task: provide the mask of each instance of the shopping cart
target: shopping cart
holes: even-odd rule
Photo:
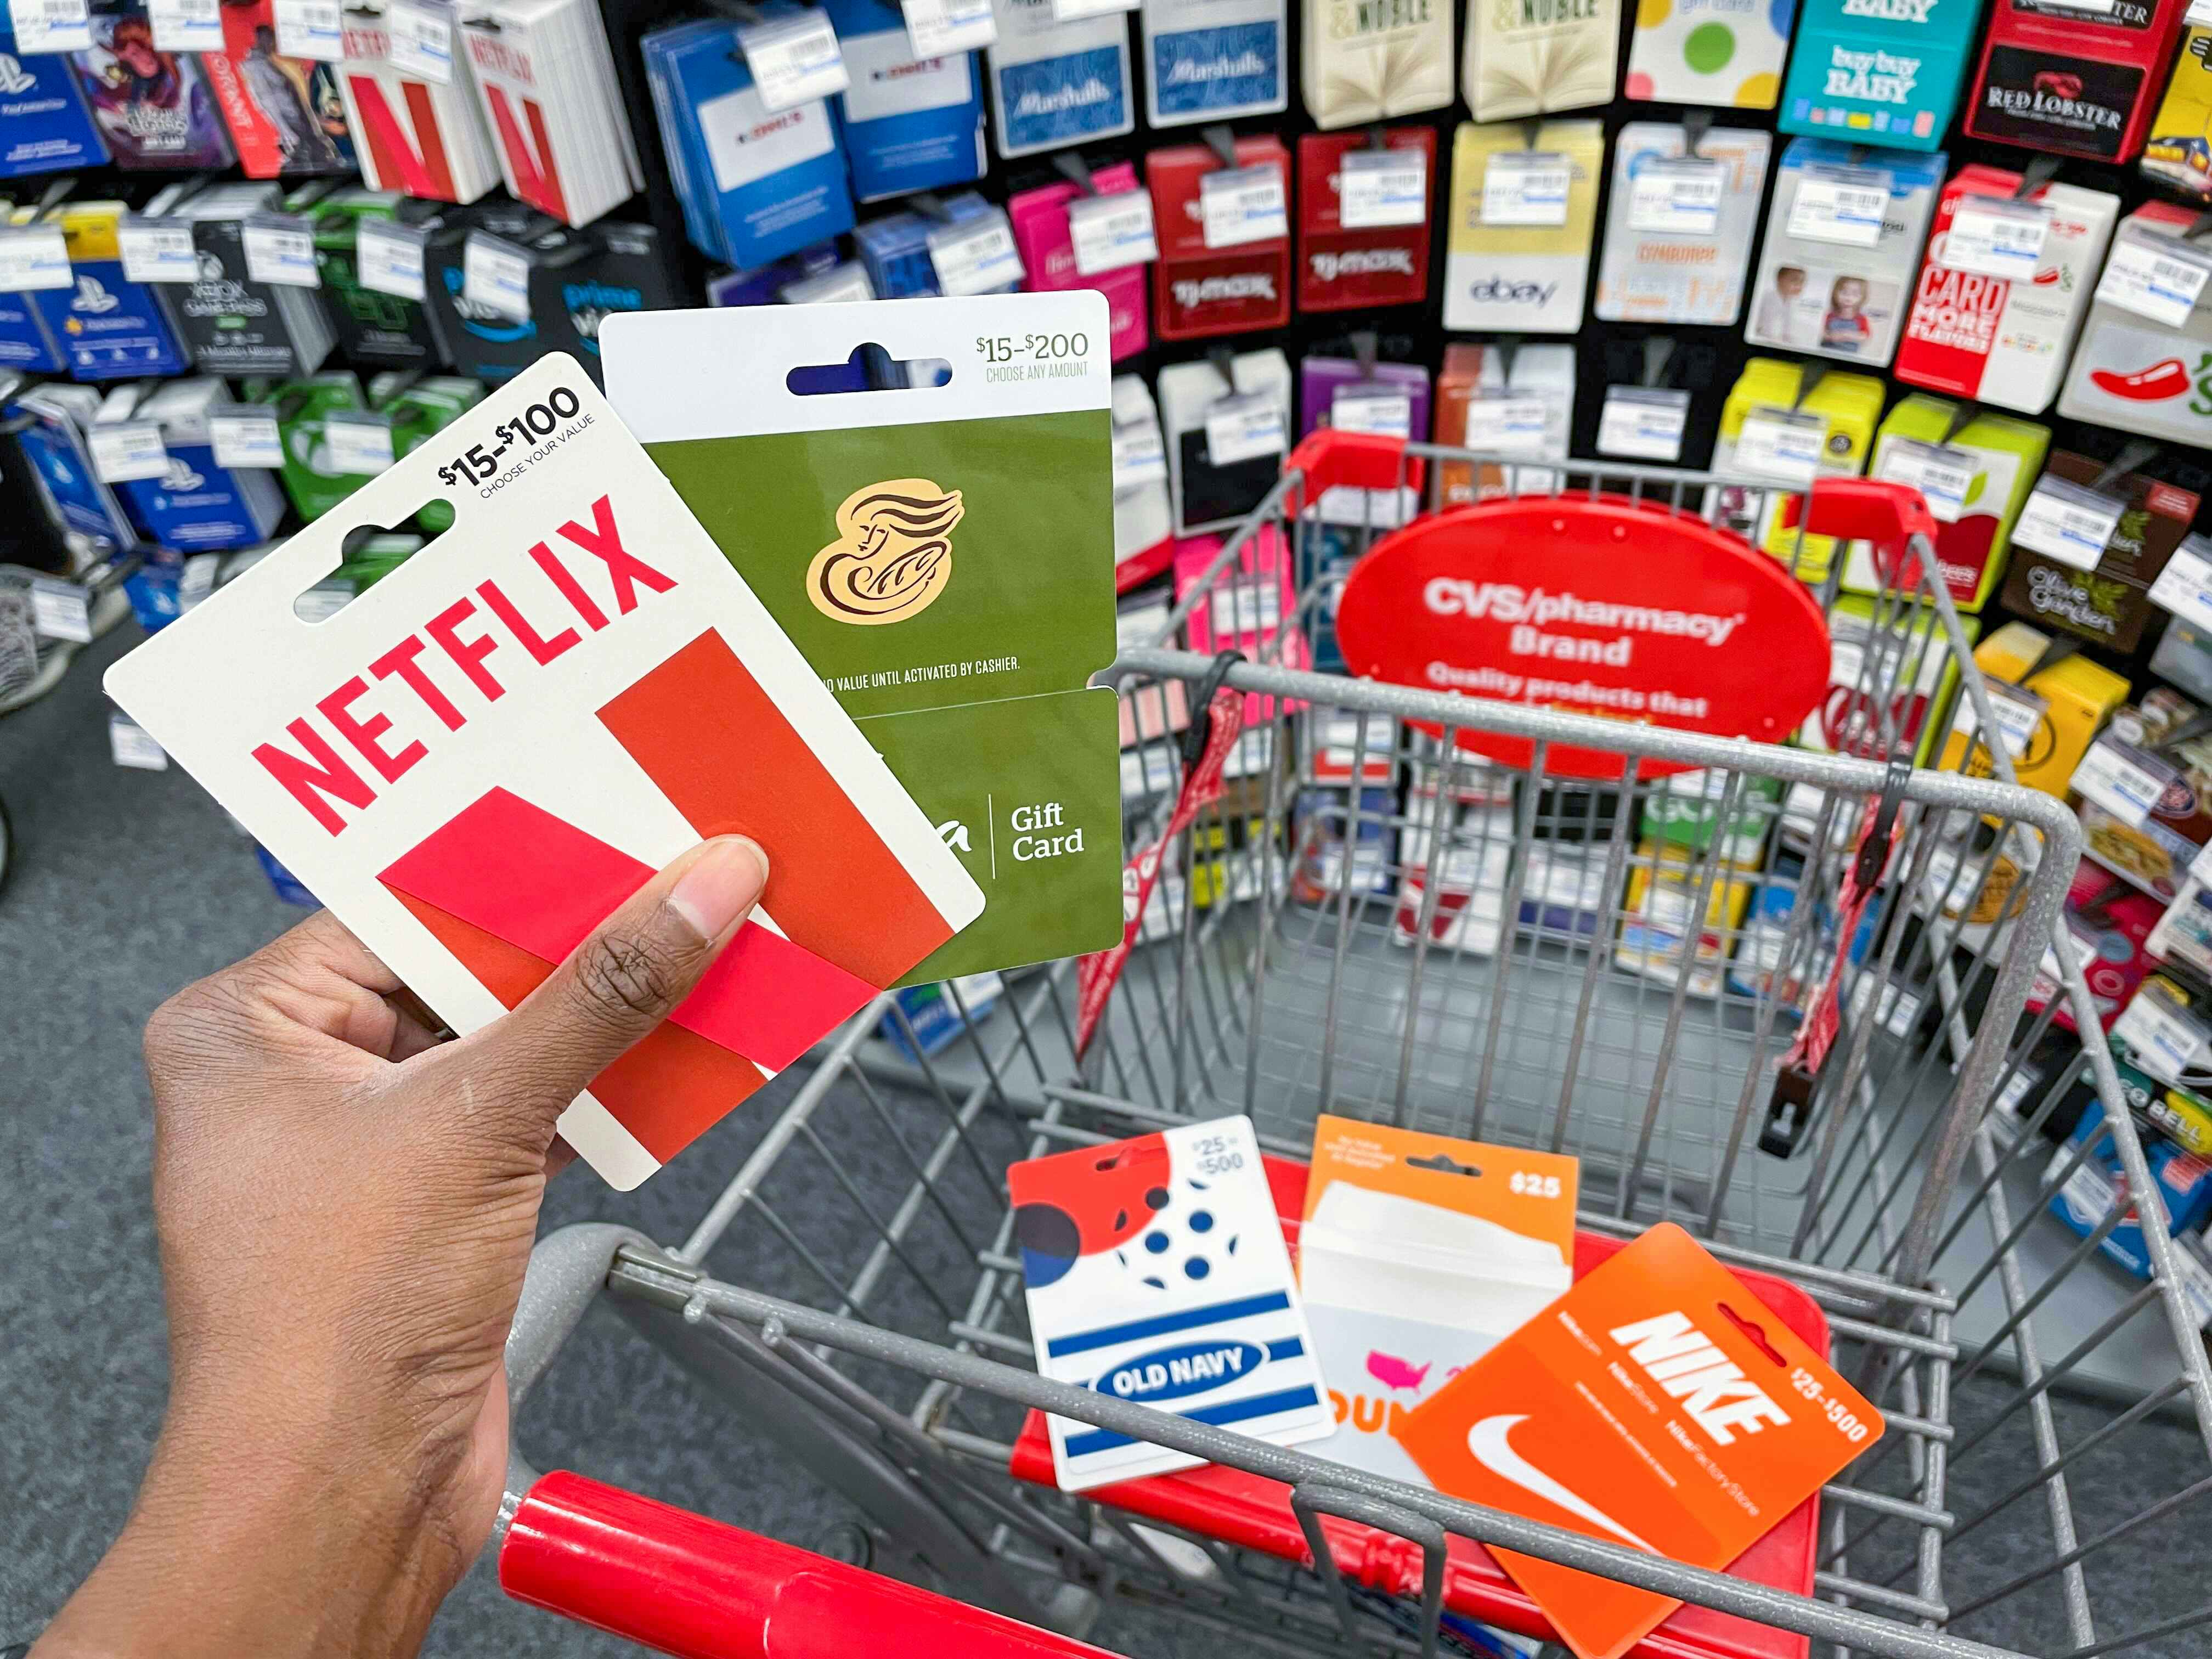
[[[1180,599],[1160,648],[1125,652],[1113,675],[1130,709],[1125,836],[1132,854],[1168,838],[1141,945],[1086,1017],[1073,962],[1018,975],[994,1009],[947,987],[957,1038],[933,1048],[886,996],[832,1042],[686,1241],[672,1249],[613,1226],[569,1227],[538,1247],[507,1358],[518,1405],[599,1297],[866,1517],[866,1554],[907,1584],[518,1462],[501,1525],[501,1581],[517,1596],[677,1654],[855,1651],[856,1644],[1072,1654],[1101,1612],[1150,1608],[1247,1650],[1303,1654],[1490,1652],[1485,1626],[1541,1638],[1548,1626],[1482,1547],[1502,1546],[1681,1599],[1684,1606],[1632,1651],[1670,1659],[1823,1653],[1952,1659],[2003,1653],[2204,1655],[2212,1612],[2187,1583],[2099,1592],[2148,1553],[2191,1547],[2212,1481],[2212,1392],[2179,1262],[2101,1039],[2032,1073],[2068,1028],[2100,1035],[2078,957],[2052,949],[2082,838],[2065,803],[2014,787],[2005,747],[1965,745],[1987,778],[1931,769],[1951,732],[2002,730],[1935,566],[1924,504],[1899,490],[1513,459],[1331,434],[1300,446],[1270,495]],[[1254,1118],[1287,1218],[1320,1112],[1576,1153],[1583,1170],[1580,1256],[1679,1221],[1775,1307],[1824,1324],[1837,1362],[1885,1411],[1880,1443],[1725,1573],[1700,1571],[1036,1376],[1003,1178],[1008,1162],[1230,1113]],[[1729,520],[1777,550],[1831,614],[1838,682],[1793,747],[1766,746],[1291,671],[1283,660],[1330,661],[1334,599],[1369,544],[1417,510],[1534,489],[1570,514],[1600,496]],[[1052,1488],[1044,1411],[1209,1459],[1211,1468],[1071,1495]],[[1832,977],[1845,1023],[1813,1090],[1778,1089],[1778,1066]],[[2084,1237],[2045,1215],[2051,1198],[2106,1146],[2126,1184]],[[1176,808],[1210,720],[1244,718],[1219,799]],[[2044,1134],[2085,1060],[2105,1127],[2056,1152]],[[1866,915],[1838,902],[1871,838],[1893,826],[1896,850]],[[1200,609],[1244,633],[1243,660],[1167,648]],[[2106,1264],[2100,1245],[2139,1218],[2150,1262],[2139,1283]],[[1618,754],[1613,782],[1551,774],[1559,745]],[[1525,765],[1488,762],[1456,741],[1472,732],[1527,741]],[[1847,556],[1870,557],[1878,592],[1843,598]],[[1794,867],[1748,872],[1742,848],[1793,847]],[[1287,560],[1293,597],[1246,627]],[[2151,1491],[2133,1446],[2168,1448]],[[1680,843],[1642,838],[1649,823],[1689,826]]]

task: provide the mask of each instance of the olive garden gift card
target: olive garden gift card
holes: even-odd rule
[[[1115,654],[1109,313],[1097,292],[1066,292],[631,313],[608,319],[602,337],[611,400],[680,495],[884,758],[986,895],[985,914],[901,981],[923,982],[1107,948],[1122,934],[1117,698],[1085,687]]]

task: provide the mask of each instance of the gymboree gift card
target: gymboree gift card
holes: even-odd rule
[[[109,670],[106,691],[457,1031],[474,1030],[522,1000],[605,916],[669,860],[704,836],[744,832],[766,848],[772,871],[762,904],[696,993],[562,1115],[559,1132],[612,1186],[630,1188],[980,914],[983,896],[925,817],[568,356],[548,356]],[[304,620],[295,601],[338,566],[351,533],[404,524],[433,499],[451,506],[453,527],[324,621]]]
[[[1328,1436],[1334,1427],[1250,1119],[1236,1115],[1017,1164],[1007,1173],[1039,1374],[1280,1445]],[[1202,1460],[1051,1414],[1046,1418],[1058,1486],[1068,1492],[1197,1466]]]
[[[1085,688],[1116,654],[1109,312],[1095,290],[627,313],[609,319],[602,337],[610,398],[683,500],[887,763],[987,896],[984,915],[908,976],[920,983],[1105,949],[1122,936],[1119,707],[1112,691]]]

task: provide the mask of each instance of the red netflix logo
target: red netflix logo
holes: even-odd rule
[[[377,797],[378,783],[395,784],[428,753],[422,736],[392,746],[393,712],[426,711],[449,733],[465,726],[465,701],[497,702],[507,688],[489,659],[512,644],[539,667],[549,665],[582,641],[579,628],[595,634],[639,607],[641,594],[665,593],[677,581],[623,548],[608,496],[593,504],[592,526],[565,522],[554,538],[570,545],[557,554],[552,540],[536,542],[526,552],[543,583],[523,572],[503,581],[488,579],[410,632],[315,703],[313,710],[337,744],[303,713],[284,727],[297,751],[274,742],[261,743],[252,757],[330,835],[340,835],[348,823],[338,806],[367,809]],[[372,695],[371,678],[388,699],[387,707],[356,708]]]

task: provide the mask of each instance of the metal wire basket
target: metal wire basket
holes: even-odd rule
[[[1134,738],[1124,763],[1128,850],[1154,845],[1185,768],[1177,719],[1202,716],[1223,666],[1170,646],[1195,614],[1292,571],[1291,599],[1260,617],[1225,675],[1246,719],[1227,787],[1162,848],[1164,872],[1139,945],[1080,1054],[1074,963],[1031,970],[988,1009],[950,986],[951,1042],[932,1042],[885,997],[832,1043],[689,1237],[672,1250],[613,1228],[573,1228],[540,1244],[508,1358],[519,1401],[592,1300],[605,1293],[629,1321],[864,1514],[890,1569],[954,1598],[1068,1632],[1109,1607],[1150,1607],[1249,1646],[1292,1653],[1500,1651],[1490,1626],[1541,1639],[1549,1627],[1481,1547],[1500,1544],[1682,1600],[1638,1655],[1836,1655],[2204,1654],[2212,1612],[2183,1572],[2153,1596],[2132,1568],[2146,1551],[2195,1547],[2212,1474],[2212,1394],[2191,1295],[2075,955],[2052,948],[2082,837],[2065,802],[2016,787],[1966,625],[1940,582],[1917,496],[1823,544],[1804,494],[1740,477],[1504,458],[1372,440],[1331,524],[1316,506],[1339,464],[1310,446],[1180,600],[1159,647],[1126,651],[1114,670]],[[1735,1268],[1801,1288],[1824,1310],[1837,1362],[1883,1408],[1887,1433],[1822,1492],[1809,1583],[1742,1560],[1710,1573],[1036,1377],[1003,1179],[1013,1160],[1241,1111],[1281,1159],[1302,1159],[1323,1111],[1577,1155],[1583,1231],[1614,1240],[1674,1220]],[[1837,684],[1793,747],[1753,744],[1292,671],[1281,661],[1328,662],[1335,596],[1370,542],[1418,511],[1530,489],[1562,503],[1606,495],[1729,520],[1787,562],[1831,615]],[[645,1585],[680,1574],[726,1620],[815,1570],[721,1528],[676,1552],[670,1512],[517,1465],[504,1543],[512,1591],[675,1652],[721,1652]],[[1047,1410],[1211,1459],[1217,1468],[1070,1496],[1052,1489],[1035,1413]],[[1808,1098],[1780,1099],[1775,1067],[1839,958],[1844,1032]],[[910,1599],[896,1602],[910,1641],[1069,1647]],[[1851,929],[1836,901],[1874,821],[1899,826],[1877,914]],[[2102,1158],[2117,1167],[2118,1191],[2082,1235],[2049,1213],[2069,1181]],[[1595,785],[1547,767],[1555,744],[1619,754],[1619,781]],[[2096,1132],[2056,1146],[2042,1132],[2087,1091],[2103,1110]],[[840,1580],[845,1641],[872,1623],[881,1580]],[[1528,740],[1525,766],[1470,757],[1453,739],[1473,730]],[[2115,1268],[2103,1247],[2124,1226],[2142,1235],[2143,1276]],[[1955,726],[1982,777],[1931,769]],[[1845,595],[1847,560],[1866,552],[1882,580]],[[839,1201],[794,1207],[801,1167]]]

